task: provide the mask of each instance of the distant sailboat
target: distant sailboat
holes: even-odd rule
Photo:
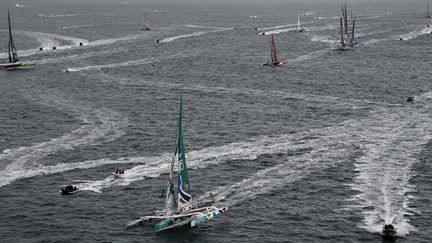
[[[149,31],[151,29],[147,23],[146,10],[144,13],[145,24],[144,22],[144,27],[139,30],[145,31]]]
[[[299,15],[298,17],[297,26],[297,30],[296,28],[295,32],[303,32],[304,30],[305,29],[301,26],[300,17]]]
[[[348,48],[345,43],[344,39],[343,22],[343,17],[340,17],[340,38],[341,36],[340,46],[337,47],[337,50],[347,50]]]
[[[0,64],[0,67],[3,67],[8,70],[12,70],[26,68],[30,67],[34,65],[34,63],[30,63],[20,62],[19,61],[15,44],[13,40],[9,11],[8,12],[8,17],[9,37],[9,42],[8,49],[9,59],[9,63],[5,64]]]
[[[271,54],[271,61],[263,64],[261,65],[266,66],[273,66],[271,67],[283,65],[289,63],[284,59],[283,58],[280,62],[278,59],[278,56],[276,47],[274,38],[274,34],[272,34]]]
[[[156,220],[155,232],[158,232],[174,228],[185,227],[192,228],[197,226],[214,218],[227,211],[229,207],[218,208],[213,205],[213,200],[209,201],[194,203],[191,194],[187,167],[185,153],[185,148],[183,143],[182,128],[182,97],[180,97],[180,107],[178,129],[177,141],[170,165],[168,185],[167,187],[165,205],[164,210],[156,211],[154,216],[146,216],[131,222],[126,227],[127,229],[142,225],[146,222],[150,222]],[[178,191],[177,195],[178,199],[176,202],[176,195],[174,189],[174,178],[176,163],[178,161],[178,168],[177,179]]]
[[[427,10],[425,18],[432,18],[431,14],[430,16],[429,5],[429,0],[427,0],[426,4],[427,2]]]

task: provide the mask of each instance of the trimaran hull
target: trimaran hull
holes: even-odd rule
[[[5,68],[7,70],[12,70],[23,69],[27,69],[32,67],[36,64],[32,63],[24,63],[16,62],[18,63],[1,64],[0,63],[0,67]]]
[[[156,222],[155,227],[155,232],[159,232],[171,229],[186,227],[192,228],[197,226],[214,218],[227,211],[228,207],[218,208],[213,205],[214,201],[200,202],[196,202],[192,201],[192,196],[190,192],[188,174],[182,132],[182,99],[180,96],[180,107],[177,142],[175,146],[170,168],[169,180],[168,187],[166,191],[166,199],[164,209],[156,212],[154,216],[145,216],[126,225],[126,230],[141,225],[145,222]],[[178,193],[175,195],[173,179],[174,171],[176,163],[178,170],[177,176],[178,182]],[[178,200],[175,201],[176,196]]]

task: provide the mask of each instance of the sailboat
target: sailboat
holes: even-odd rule
[[[139,30],[148,31],[151,29],[147,23],[146,10],[144,13],[144,17],[145,21],[144,27],[143,27]]]
[[[276,66],[280,66],[289,63],[284,59],[283,59],[280,61],[278,60],[277,51],[274,38],[274,34],[272,34],[271,54],[271,62],[268,62],[261,65],[264,66],[272,66],[272,67]]]
[[[155,215],[149,216],[145,216],[126,225],[126,230],[137,226],[142,225],[146,222],[156,221],[155,228],[155,232],[159,232],[180,227],[193,228],[201,224],[217,217],[228,210],[228,207],[217,208],[214,204],[214,200],[209,201],[195,202],[192,200],[192,196],[190,188],[188,172],[185,153],[185,148],[183,143],[182,118],[182,96],[180,96],[180,106],[177,141],[174,147],[173,154],[170,165],[169,170],[168,185],[166,191],[165,208],[155,212]],[[177,175],[177,192],[175,194],[174,179],[176,163],[178,168]]]
[[[340,38],[341,36],[340,46],[337,47],[337,50],[347,50],[348,48],[345,43],[344,40],[343,22],[343,17],[340,17]]]
[[[304,29],[301,25],[300,20],[300,16],[298,16],[297,29],[296,28],[295,32],[303,32],[304,30]]]
[[[10,15],[8,10],[8,16],[9,36],[9,42],[8,49],[9,59],[9,63],[4,64],[0,64],[0,67],[3,67],[8,70],[12,70],[17,69],[26,68],[30,67],[34,65],[34,63],[30,63],[20,62],[19,61],[15,44],[13,40],[11,26]]]
[[[425,18],[432,18],[431,14],[430,16],[429,5],[429,0],[427,0],[426,4],[427,2],[427,12]]]

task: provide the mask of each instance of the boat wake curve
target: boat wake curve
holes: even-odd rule
[[[400,40],[402,37],[402,40],[409,40],[417,38],[420,36],[429,34],[429,36],[432,32],[432,27],[425,27],[425,28],[418,30],[417,30],[410,32],[409,33],[394,37],[394,39],[396,39]]]
[[[370,119],[358,121],[355,125],[367,128],[358,130],[358,135],[364,138],[360,144],[364,155],[354,161],[357,174],[352,185],[352,189],[359,192],[356,196],[351,199],[353,209],[359,208],[362,212],[363,220],[359,227],[375,233],[381,232],[384,224],[393,224],[397,229],[398,235],[403,236],[415,229],[405,216],[416,212],[408,206],[413,197],[410,193],[415,191],[415,186],[410,183],[413,165],[418,162],[417,158],[423,147],[432,137],[432,126],[430,122],[431,116],[425,112],[401,112],[396,111],[383,113],[377,109]]]
[[[109,109],[91,109],[88,105],[62,97],[51,95],[41,95],[35,98],[29,94],[30,99],[34,99],[46,106],[52,106],[58,109],[65,110],[78,114],[78,118],[85,124],[71,132],[50,140],[24,147],[7,149],[0,154],[1,164],[6,166],[2,172],[5,175],[0,178],[0,187],[11,183],[16,180],[28,177],[36,172],[36,170],[42,166],[41,160],[46,156],[60,151],[72,149],[77,146],[81,145],[92,144],[114,140],[123,135],[123,129],[128,123],[126,119],[116,112]]]
[[[214,29],[216,30],[206,31],[199,31],[188,34],[180,35],[169,37],[167,37],[159,41],[159,42],[163,43],[175,41],[177,40],[186,38],[199,36],[204,35],[210,33],[214,33],[229,30],[231,29]]]
[[[136,60],[123,62],[119,63],[115,63],[96,65],[81,67],[76,67],[68,68],[67,70],[71,72],[85,71],[94,70],[107,69],[111,68],[124,67],[142,65],[144,65],[156,62],[162,61],[162,58],[144,58],[146,59],[142,59]],[[199,51],[183,51],[185,52],[180,52],[170,55],[164,56],[163,59],[171,59],[181,57],[188,57],[196,55],[200,54],[199,53]]]

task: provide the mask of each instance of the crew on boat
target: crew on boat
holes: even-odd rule
[[[71,184],[67,185],[64,189],[66,192],[70,192],[78,190],[79,189],[75,186],[73,186]]]
[[[124,174],[124,170],[116,169],[115,174]]]
[[[387,224],[384,226],[384,230],[390,231],[394,231],[395,230],[393,225],[389,224]]]

